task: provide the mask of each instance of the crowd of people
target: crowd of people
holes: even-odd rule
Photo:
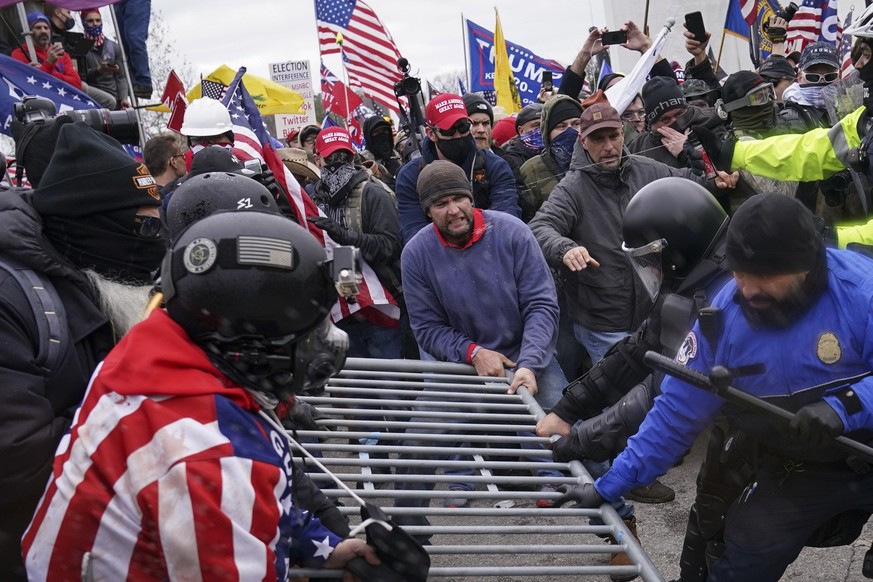
[[[557,88],[509,117],[479,94],[438,94],[424,108],[424,134],[414,137],[378,115],[363,122],[365,149],[358,150],[346,128],[306,126],[276,153],[319,214],[299,217],[289,193],[265,166],[254,171],[237,157],[231,113],[218,101],[202,97],[188,106],[180,131],[150,137],[138,164],[114,139],[79,122],[58,123],[42,135],[48,167],[30,176],[33,189],[11,188],[0,197],[0,375],[0,452],[7,468],[0,476],[0,578],[7,580],[225,577],[283,579],[294,566],[347,568],[351,580],[390,566],[391,557],[352,537],[344,516],[294,464],[282,425],[294,426],[295,394],[318,393],[349,356],[467,363],[482,377],[512,376],[507,390],[528,389],[547,414],[535,427],[560,461],[582,460],[596,481],[563,491],[545,484],[538,506],[612,504],[636,535],[633,504],[671,502],[676,493],[656,479],[683,458],[705,427],[712,430],[682,550],[680,581],[777,580],[805,546],[851,544],[873,511],[871,459],[855,458],[832,446],[837,435],[868,442],[873,428],[872,252],[873,228],[867,221],[872,163],[873,7],[856,20],[852,58],[866,101],[840,120],[832,107],[841,65],[835,46],[815,41],[798,54],[781,54],[785,19],[772,16],[773,54],[758,67],[719,79],[704,42],[685,32],[686,66],[658,59],[639,94],[620,112],[606,96],[622,75],[605,75],[586,91],[588,63],[604,50],[602,28],[593,28]],[[131,106],[115,43],[103,36],[100,10],[80,12],[89,48],[77,66],[52,34],[70,29],[70,12],[49,4],[27,17],[37,55],[20,45],[11,54],[84,90],[110,109]],[[330,315],[338,296],[328,257],[313,228],[337,245],[353,247],[400,310],[397,318],[369,305],[340,318]],[[670,377],[653,375],[643,356],[657,351],[705,375],[725,367],[738,388],[795,413],[785,426]],[[623,48],[645,54],[652,41],[631,21]],[[446,506],[465,506],[470,485],[458,474]],[[151,80],[134,75],[133,96],[151,94]],[[610,565],[630,564],[626,554],[612,553]],[[421,500],[402,496],[397,505],[419,505]],[[426,411],[427,388],[415,397]]]

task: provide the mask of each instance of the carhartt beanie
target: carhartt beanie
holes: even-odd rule
[[[659,76],[651,79],[643,86],[641,94],[644,104],[648,124],[654,123],[667,111],[678,107],[687,108],[687,102],[676,80],[672,78]]]
[[[426,212],[432,204],[447,196],[459,194],[465,195],[473,201],[472,185],[461,167],[451,162],[443,160],[435,160],[425,166],[419,175],[417,182],[417,189],[421,206]]]
[[[759,194],[752,197],[742,204],[731,220],[727,231],[726,248],[726,265],[729,270],[760,275],[768,275],[797,273],[810,270],[815,266],[821,247],[820,236],[816,230],[812,214],[800,201],[788,196],[776,194]]]

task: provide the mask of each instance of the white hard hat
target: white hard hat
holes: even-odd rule
[[[858,37],[865,37],[869,38],[873,37],[873,3],[864,10],[864,11],[852,24],[848,29],[844,30],[842,34],[846,35],[846,34]]]
[[[229,131],[233,132],[233,126],[229,112],[219,101],[209,98],[199,98],[190,103],[186,109],[180,133],[186,136],[193,136],[198,137],[219,135]]]

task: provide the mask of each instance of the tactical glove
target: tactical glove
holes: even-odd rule
[[[552,451],[554,460],[560,462],[569,462],[575,460],[584,460],[585,456],[578,438],[577,434],[574,433],[569,436],[560,438],[550,444],[549,447]]]
[[[357,241],[357,232],[341,225],[329,217],[321,216],[315,217],[308,217],[307,220],[319,228],[327,232],[332,239],[337,243],[341,245],[355,245]]]
[[[553,507],[560,507],[568,503],[573,502],[575,507],[592,508],[597,508],[605,503],[604,498],[599,494],[591,483],[586,483],[579,486],[562,486],[563,495],[553,501]]]
[[[789,430],[792,437],[816,449],[828,444],[830,440],[844,432],[845,427],[838,413],[825,401],[818,401],[803,407],[796,413],[789,426]]]
[[[725,135],[721,137],[707,127],[698,124],[691,129],[697,137],[712,162],[718,170],[730,172],[730,168],[736,143],[735,139],[729,135]]]

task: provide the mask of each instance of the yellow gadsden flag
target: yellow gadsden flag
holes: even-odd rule
[[[299,109],[303,105],[304,99],[300,94],[274,82],[245,72],[243,79],[246,89],[252,97],[262,115],[277,114],[290,114],[305,113]],[[220,83],[226,86],[232,82],[237,72],[224,64],[203,79],[205,80]],[[201,97],[201,84],[197,83],[186,95],[188,102]],[[152,111],[169,112],[167,106],[161,105],[147,108]]]
[[[496,94],[496,104],[505,108],[508,114],[519,112],[522,108],[520,98],[510,64],[498,11],[495,6],[496,22],[494,39],[495,65],[494,87]]]

